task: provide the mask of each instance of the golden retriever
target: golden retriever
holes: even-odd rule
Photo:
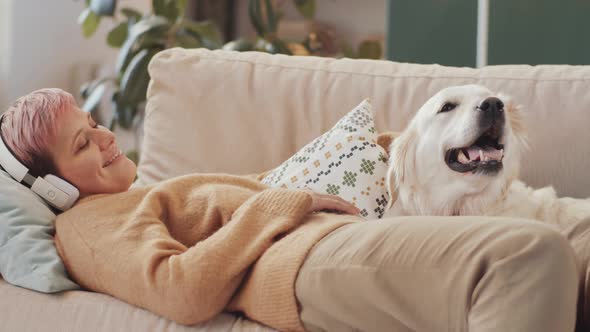
[[[408,215],[480,215],[522,217],[555,223],[570,223],[590,216],[590,200],[557,197],[552,187],[534,190],[517,179],[521,154],[528,148],[522,112],[508,97],[496,94],[481,85],[465,85],[446,88],[429,99],[419,110],[406,129],[391,143],[387,182],[392,198],[385,216]]]

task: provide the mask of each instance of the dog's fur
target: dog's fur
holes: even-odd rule
[[[386,216],[405,215],[480,215],[522,217],[557,223],[570,223],[590,216],[590,200],[558,198],[552,187],[533,190],[517,179],[521,154],[528,149],[522,111],[508,97],[494,94],[487,88],[477,85],[466,85],[443,89],[424,104],[401,135],[391,143],[387,182],[392,198]],[[497,114],[502,117],[494,126],[500,128],[498,143],[503,145],[503,157],[498,168],[496,162],[492,168],[483,167],[461,173],[451,169],[445,158],[448,150],[472,145],[487,129],[488,124],[482,125],[483,112],[480,105],[490,97],[496,97],[503,102],[503,110]],[[441,108],[448,102],[456,106],[453,110],[441,112]]]

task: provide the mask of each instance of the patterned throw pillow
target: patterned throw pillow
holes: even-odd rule
[[[307,187],[317,192],[337,195],[357,206],[361,211],[361,215],[367,219],[382,218],[389,199],[385,183],[388,155],[384,148],[377,143],[377,134],[375,130],[372,108],[369,100],[365,99],[351,111],[338,121],[334,127],[308,144],[281,165],[270,172],[261,182],[273,187],[294,188]]]

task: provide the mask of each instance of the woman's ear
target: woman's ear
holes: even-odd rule
[[[415,161],[415,148],[416,130],[410,127],[403,132],[400,136],[394,139],[390,146],[389,153],[390,151],[389,163],[386,180],[387,189],[390,195],[390,199],[387,208],[389,209],[393,204],[397,195],[397,190],[407,179],[407,177],[414,167]]]

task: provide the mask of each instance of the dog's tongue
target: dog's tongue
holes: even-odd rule
[[[503,150],[498,150],[494,148],[489,146],[484,148],[474,145],[467,149],[468,157],[470,161],[480,160],[482,161],[491,160],[495,160],[500,161],[503,156]]]

